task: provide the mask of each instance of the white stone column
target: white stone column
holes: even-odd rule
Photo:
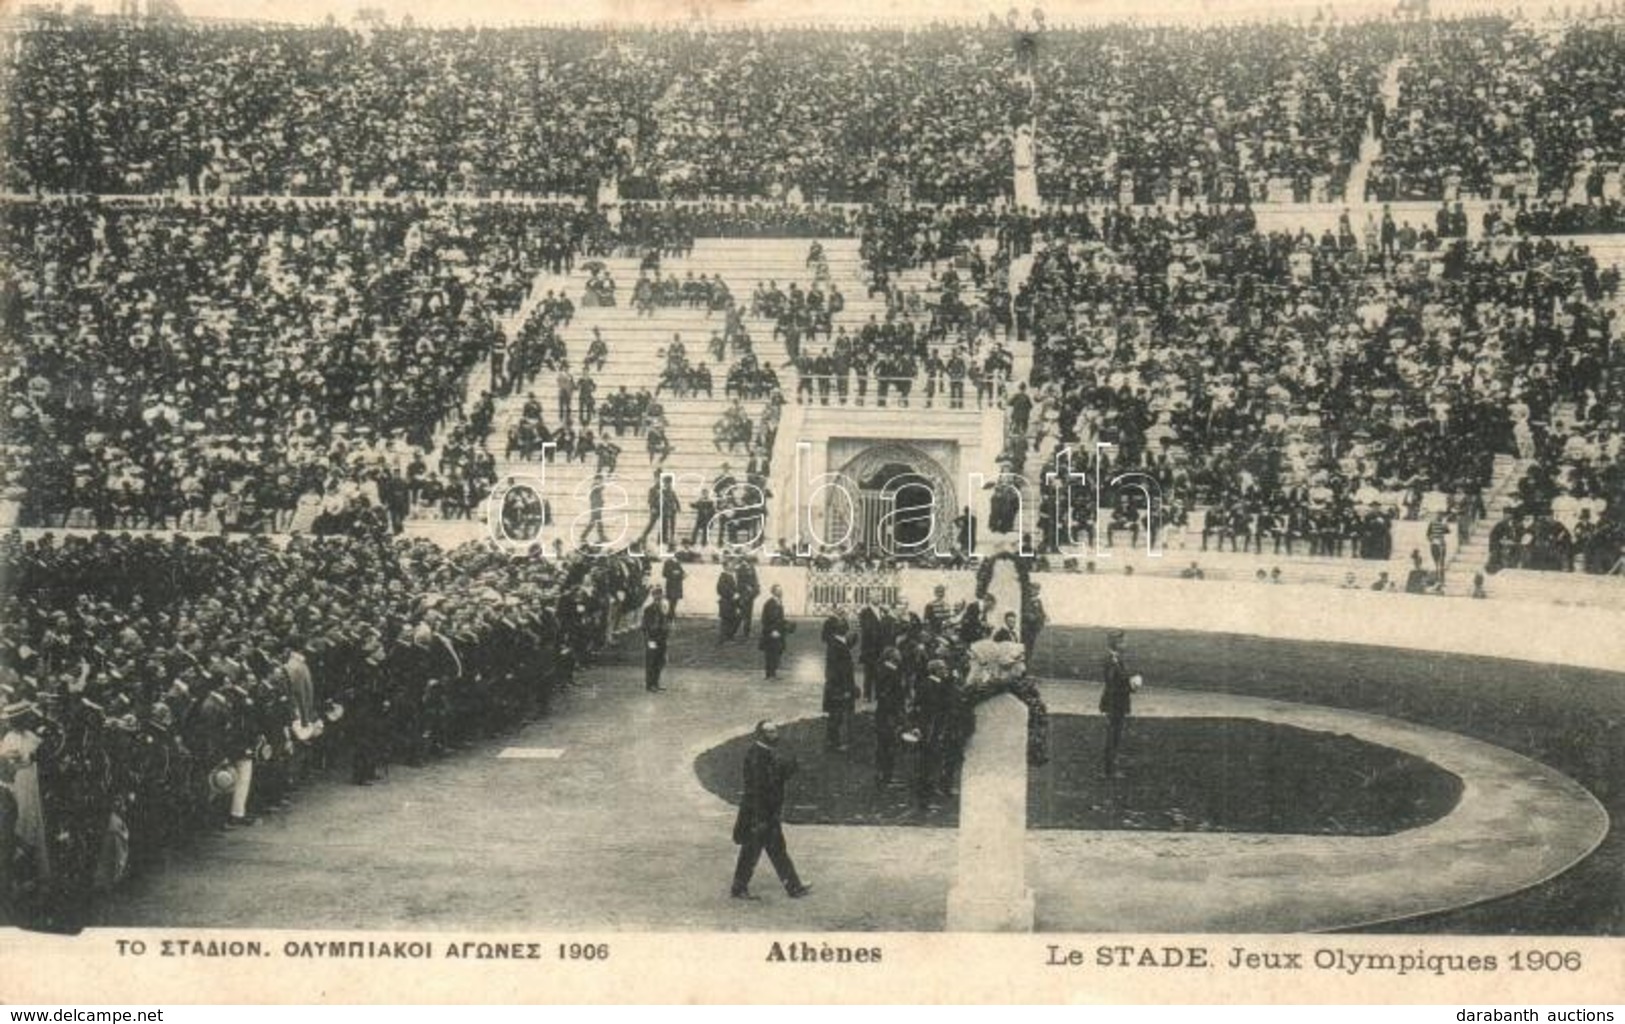
[[[951,931],[1002,932],[1031,932],[1034,924],[1034,897],[1025,880],[1025,844],[1027,809],[1027,707],[1007,693],[982,703],[976,711],[976,730],[966,748],[960,783],[959,840],[957,874],[947,900],[947,928]]]
[[[603,212],[607,221],[612,228],[619,228],[622,218],[618,174],[611,173],[599,182],[595,198],[596,204]]]
[[[1036,144],[1032,124],[1025,124],[1016,129],[1012,140],[1014,179],[1013,194],[1016,207],[1036,211],[1041,202],[1036,171]],[[1012,283],[1012,295],[1016,288]]]

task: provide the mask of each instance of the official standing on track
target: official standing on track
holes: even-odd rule
[[[761,631],[759,643],[765,657],[765,678],[769,680],[775,679],[786,647],[789,628],[782,600],[782,588],[775,583],[770,589],[770,595],[763,605],[761,615]]]
[[[1120,629],[1111,629],[1107,636],[1108,650],[1103,663],[1103,689],[1099,704],[1100,711],[1107,716],[1107,732],[1103,768],[1108,777],[1122,777],[1116,770],[1116,760],[1121,746],[1126,724],[1131,708],[1131,694],[1142,686],[1142,676],[1131,673],[1126,663],[1124,648],[1124,632]]]
[[[645,679],[647,692],[659,692],[665,689],[659,682],[665,664],[669,622],[664,602],[664,594],[661,587],[657,586],[652,589],[642,617],[642,631],[645,642]]]

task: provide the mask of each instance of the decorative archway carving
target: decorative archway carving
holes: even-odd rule
[[[914,445],[898,442],[882,442],[862,450],[837,471],[852,502],[850,507],[840,493],[832,491],[826,500],[825,541],[851,536],[852,547],[861,547],[865,538],[857,534],[860,524],[853,523],[851,512],[862,509],[861,487],[889,466],[906,467],[907,471],[891,483],[892,490],[911,483],[923,483],[932,494],[932,520],[928,549],[946,549],[952,545],[940,542],[952,539],[958,507],[957,491],[951,478],[936,460]]]

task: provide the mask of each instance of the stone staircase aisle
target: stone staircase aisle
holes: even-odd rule
[[[578,374],[596,328],[610,350],[604,368],[592,372],[599,408],[618,389],[655,391],[665,364],[663,350],[680,337],[691,363],[707,363],[713,376],[713,396],[660,394],[673,453],[660,465],[650,459],[643,436],[609,436],[622,448],[615,481],[626,494],[609,491],[605,505],[625,504],[625,541],[636,540],[647,522],[647,491],[657,472],[672,472],[683,509],[679,517],[679,537],[690,534],[693,524],[692,502],[700,487],[712,483],[725,465],[742,478],[748,452],[717,449],[712,429],[732,402],[722,394],[733,357],[712,362],[708,340],[724,326],[723,313],[685,307],[661,307],[642,317],[628,304],[641,267],[636,257],[613,257],[599,260],[617,284],[616,307],[588,306],[582,302],[589,273],[580,268],[566,279],[538,283],[533,295],[562,287],[578,308],[572,321],[562,332],[573,372]],[[578,515],[584,524],[595,461],[575,462],[556,455],[552,463],[504,456],[508,428],[517,423],[530,393],[542,404],[544,422],[553,430],[558,422],[556,374],[545,370],[528,388],[498,401],[488,446],[496,461],[499,480],[519,476],[538,489],[551,506],[554,526],[547,535],[573,543],[581,528],[570,529]],[[721,276],[738,306],[747,307],[758,282],[776,281],[782,290],[795,283],[806,289],[813,284],[815,270],[806,263],[811,239],[698,239],[690,256],[662,259],[661,275],[675,278]],[[830,281],[846,296],[847,307],[834,321],[853,332],[872,314],[884,318],[884,300],[867,298],[857,239],[823,239]],[[776,367],[788,397],[794,393],[794,373],[780,366],[786,360],[782,342],[773,340],[770,320],[745,317],[759,359]],[[741,403],[752,423],[758,423],[766,401],[754,400]],[[615,513],[606,510],[606,525],[612,537],[616,532]],[[594,436],[604,437],[595,419]]]
[[[1371,169],[1382,153],[1382,138],[1373,130],[1374,124],[1368,122],[1368,127],[1362,139],[1358,159],[1351,169],[1345,192],[1346,204],[1352,207],[1363,207],[1367,205],[1367,185]],[[1400,57],[1390,62],[1386,68],[1378,90],[1388,116],[1393,116],[1398,106],[1400,91],[1400,73],[1408,62],[1406,58]]]
[[[1496,454],[1490,482],[1484,494],[1486,514],[1446,563],[1445,584],[1447,593],[1471,593],[1473,575],[1483,570],[1489,559],[1491,530],[1502,518],[1506,508],[1515,502],[1517,485],[1532,464],[1531,460],[1523,460],[1508,454]]]
[[[712,428],[732,403],[723,393],[732,356],[713,362],[708,341],[725,323],[724,313],[686,307],[661,307],[642,317],[629,303],[642,268],[638,257],[608,257],[597,260],[616,282],[616,306],[586,306],[587,260],[569,275],[539,274],[524,305],[502,324],[509,339],[515,338],[531,310],[551,291],[568,295],[576,305],[575,317],[560,333],[577,378],[596,328],[608,346],[608,362],[593,374],[598,408],[619,389],[654,391],[664,365],[663,350],[680,337],[691,363],[704,362],[712,370],[713,396],[660,394],[673,453],[659,466],[649,458],[644,438],[628,430],[622,437],[610,436],[621,448],[614,483],[623,490],[606,494],[606,528],[612,536],[624,527],[623,543],[638,538],[648,520],[647,491],[657,471],[673,473],[682,507],[678,523],[678,537],[688,536],[693,526],[692,500],[726,466],[742,478],[748,451],[717,450]],[[688,256],[662,258],[660,275],[679,279],[721,276],[736,304],[746,311],[745,322],[759,359],[776,370],[787,402],[786,423],[803,422],[795,405],[796,377],[782,339],[775,339],[771,320],[747,315],[757,284],[773,282],[784,291],[793,283],[806,290],[822,279],[825,292],[838,287],[846,307],[834,317],[834,326],[854,335],[871,318],[886,319],[885,296],[870,296],[857,238],[821,238],[827,277],[806,263],[812,239],[700,238]],[[507,438],[532,393],[543,409],[543,421],[551,431],[558,426],[556,371],[544,371],[518,393],[498,398],[486,447],[496,462],[499,484],[518,478],[541,493],[551,507],[552,525],[543,536],[573,545],[586,521],[595,457],[579,463],[556,454],[552,462],[505,456]],[[832,417],[882,417],[898,426],[894,436],[919,436],[921,411],[832,406],[818,408],[819,430],[830,430]],[[918,267],[891,276],[903,291],[916,290],[928,304],[935,303],[937,286],[930,267]],[[436,535],[488,535],[483,508],[472,523],[416,522],[416,531]],[[481,363],[469,375],[465,413],[490,382],[488,364]],[[792,464],[775,456],[769,488],[787,491]],[[741,403],[752,424],[759,422],[765,400]],[[777,538],[778,504],[771,499],[767,538]],[[802,344],[815,354],[827,341],[821,336]],[[967,301],[978,298],[962,268]],[[595,437],[604,437],[599,419],[592,426]]]
[[[511,343],[516,339],[533,311],[551,291],[562,289],[572,290],[577,287],[568,275],[556,275],[543,271],[534,278],[530,290],[517,310],[498,319],[497,326],[503,336]],[[435,431],[432,450],[436,453],[442,451],[451,433],[466,422],[478,405],[479,395],[492,386],[490,357],[486,355],[469,372],[465,381],[461,417],[448,417]]]

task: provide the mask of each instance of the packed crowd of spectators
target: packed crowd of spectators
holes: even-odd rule
[[[1560,193],[1577,205],[1602,199],[1607,172],[1618,174],[1625,161],[1625,111],[1618,99],[1625,90],[1625,69],[1619,59],[1625,23],[1614,15],[1575,23],[1559,30],[1492,17],[1428,23],[1404,54],[1397,109],[1378,126],[1384,149],[1367,182],[1371,196],[1381,200],[1454,198],[1459,195],[1528,200]]]
[[[1497,17],[1231,26],[1050,28],[1028,35],[994,24],[856,30],[520,29],[439,30],[392,27],[201,26],[69,18],[40,21],[18,35],[3,126],[12,190],[322,196],[363,193],[564,196],[593,200],[607,184],[620,199],[687,202],[627,208],[634,232],[665,251],[679,251],[720,209],[728,232],[809,235],[837,233],[852,213],[803,203],[913,200],[940,203],[1008,198],[1017,127],[1036,125],[1037,170],[1051,200],[1154,203],[1341,200],[1368,129],[1383,143],[1366,188],[1378,200],[1543,196],[1555,189],[1595,202],[1625,161],[1620,17],[1593,11],[1559,29]],[[1381,92],[1386,69],[1399,61],[1399,96],[1391,113]],[[595,236],[597,254],[610,252],[616,232]]]
[[[1006,190],[1011,111],[1002,87],[1012,58],[1007,31],[948,27],[893,32],[552,29],[444,30],[152,25],[67,19],[22,34],[6,125],[12,188],[114,193],[188,190],[311,195],[365,192],[587,194],[614,178],[625,198],[743,196],[878,201],[900,180],[918,198],[988,197]]]
[[[1538,193],[1539,147],[1552,141],[1535,139],[1528,119],[1539,102],[1540,39],[1498,17],[1430,25],[1423,46],[1410,54],[1400,73],[1398,107],[1382,121],[1383,152],[1368,181],[1368,192],[1380,200],[1454,198],[1467,193],[1489,197],[1498,188],[1506,190],[1496,198],[1530,197]]]
[[[562,221],[548,208],[504,205],[298,203],[267,200],[104,204],[92,198],[4,203],[4,217],[6,402],[4,521],[21,525],[255,530],[286,526],[306,498],[344,503],[360,495],[388,509],[397,526],[407,510],[408,467],[429,458],[442,423],[460,414],[469,370],[505,340],[501,319],[519,307]],[[436,485],[468,491],[466,468],[441,453]],[[528,330],[517,339],[520,352],[547,347]]]
[[[1083,31],[1047,31],[1042,36],[1035,75],[1038,92],[1038,174],[1047,189],[1063,200],[1177,204],[1181,198],[1226,203],[1288,198],[1298,201],[1340,199],[1358,152],[1384,66],[1401,49],[1403,26],[1380,22],[1350,26],[1120,27]],[[1277,178],[1290,184],[1290,196],[1273,196],[1269,183]]]
[[[1386,63],[1409,45],[1426,45],[1444,64],[1446,80],[1470,91],[1475,68],[1459,69],[1452,53],[1482,60],[1507,38],[1494,23],[1470,21],[1427,32],[1387,22],[1191,29],[1124,27],[1040,32],[1030,62],[1018,63],[1015,34],[1000,25],[929,26],[908,30],[481,29],[202,27],[64,19],[21,34],[6,125],[12,188],[114,193],[185,190],[242,194],[458,193],[592,196],[609,180],[623,198],[710,199],[723,196],[873,202],[888,198],[983,201],[1008,194],[1014,128],[1037,119],[1039,171],[1066,199],[1164,201],[1175,195],[1225,201],[1263,198],[1271,179],[1289,180],[1294,196],[1341,195]],[[1579,28],[1555,59],[1575,74],[1550,99],[1555,117],[1587,111],[1612,84],[1610,27]],[[1591,133],[1606,146],[1618,132],[1611,123]]]
[[[9,589],[0,632],[0,844],[0,901],[10,922],[71,929],[83,923],[89,899],[198,832],[252,826],[258,816],[290,808],[302,782],[332,765],[363,786],[393,763],[415,764],[546,714],[552,696],[625,625],[631,625],[645,595],[646,563],[637,556],[550,558],[475,544],[448,551],[427,542],[343,537],[294,539],[282,548],[265,538],[231,540],[137,535],[23,539],[13,533],[0,542],[0,567]]]
[[[626,162],[625,147],[653,126],[650,111],[663,86],[658,65],[637,60],[604,32],[350,30],[332,27],[144,25],[70,20],[22,35],[7,123],[12,187],[116,193],[166,191],[182,186],[205,193],[331,195],[353,192],[426,193],[504,189],[530,194],[579,193]]]

